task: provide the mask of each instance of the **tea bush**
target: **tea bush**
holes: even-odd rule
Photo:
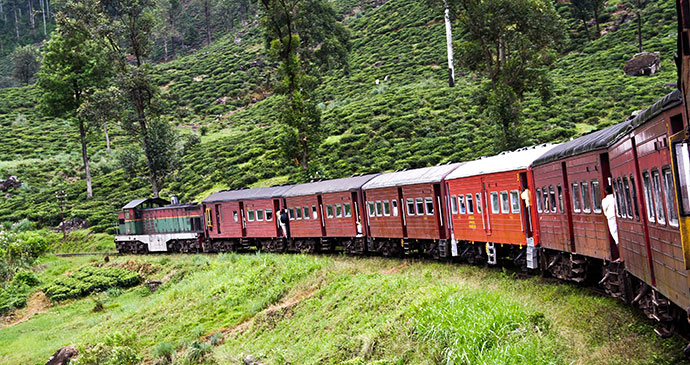
[[[84,266],[67,277],[59,278],[43,289],[47,297],[54,301],[60,301],[73,298],[78,298],[86,296],[97,291],[103,291],[113,287],[128,288],[136,285],[140,283],[141,279],[140,275],[126,269],[113,267]]]

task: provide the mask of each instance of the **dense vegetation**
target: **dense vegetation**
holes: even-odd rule
[[[593,294],[587,290],[537,277],[519,281],[501,270],[409,260],[268,254],[222,254],[218,255],[162,255],[113,257],[105,264],[102,257],[40,258],[35,275],[41,283],[52,283],[83,272],[123,268],[139,274],[144,280],[162,282],[155,291],[143,283],[128,289],[115,287],[80,298],[57,302],[48,301],[39,290],[32,292],[28,307],[3,320],[0,330],[0,363],[43,363],[59,347],[72,344],[79,348],[80,364],[179,363],[239,363],[249,355],[266,364],[367,363],[553,363],[664,364],[673,362],[684,346],[682,338],[659,339],[645,317],[614,299]]]
[[[415,167],[465,160],[497,152],[495,145],[496,126],[479,117],[482,111],[477,96],[486,79],[459,68],[456,88],[447,87],[442,11],[425,3],[405,0],[383,2],[338,2],[338,13],[352,36],[348,70],[336,70],[325,74],[318,92],[326,139],[311,163],[313,177],[324,178]],[[169,108],[167,117],[185,137],[177,168],[164,186],[162,194],[180,194],[183,201],[198,200],[214,190],[299,182],[305,178],[296,163],[286,160],[279,154],[277,99],[267,90],[271,65],[266,57],[256,23],[250,23],[193,54],[156,66],[156,81]],[[88,138],[95,198],[86,200],[77,131],[62,120],[44,117],[37,109],[38,91],[32,87],[0,89],[0,178],[16,175],[25,184],[0,198],[0,221],[16,221],[26,218],[43,226],[58,225],[59,209],[54,193],[63,189],[68,195],[68,217],[87,218],[95,232],[113,232],[114,212],[131,199],[151,195],[147,179],[138,169],[122,168],[144,163],[143,159],[132,159],[120,153],[134,141],[115,125],[110,126],[114,152],[107,154],[102,130],[94,128]],[[553,83],[551,100],[544,102],[538,94],[526,93],[519,130],[525,145],[564,140],[582,133],[621,121],[630,113],[648,106],[672,90],[676,76],[672,57],[675,49],[675,6],[671,0],[648,3],[643,10],[644,50],[661,52],[662,70],[652,77],[627,77],[621,67],[637,51],[635,23],[630,19],[598,39],[588,43],[573,22],[566,46],[549,73]],[[601,17],[602,27],[608,27],[620,18],[621,1],[610,0]],[[557,2],[557,11],[569,23],[571,7]]]

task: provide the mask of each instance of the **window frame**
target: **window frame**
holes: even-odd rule
[[[492,191],[491,193],[490,191],[491,206],[491,210],[492,214],[499,214],[500,212],[500,204],[498,192]]]
[[[375,203],[372,201],[367,201],[368,211],[369,217],[375,217]]]
[[[256,213],[256,221],[259,222],[263,222],[264,220],[264,210],[261,209],[257,209],[255,215]]]
[[[382,201],[383,209],[383,215],[386,216],[391,216],[390,205],[390,201],[388,200],[384,200]]]
[[[589,183],[586,181],[581,181],[580,186],[580,192],[582,200],[582,212],[585,213],[591,213],[592,211],[591,193],[589,187]]]
[[[623,186],[626,205],[626,214],[627,218],[632,219],[634,219],[632,196],[630,189],[630,185],[629,181],[628,176],[623,176],[622,179]]]
[[[571,187],[573,191],[571,192],[573,207],[573,212],[576,213],[581,213],[580,191],[579,187],[579,183],[575,182],[571,183]]]
[[[306,205],[302,207],[303,219],[305,220],[309,220],[310,218],[310,207],[307,205]]]
[[[415,210],[416,206],[415,201],[413,198],[406,198],[406,207],[407,215],[410,216],[414,216],[415,214]]]
[[[450,198],[451,206],[451,210],[452,214],[458,214],[459,212],[458,206],[457,197],[456,195],[451,195]]]
[[[513,214],[521,214],[520,194],[518,190],[512,190],[509,192],[510,202],[510,212]]]
[[[550,210],[551,213],[556,213],[558,208],[557,206],[556,193],[555,188],[553,184],[550,184],[548,187],[549,204],[551,205]]]
[[[467,214],[474,214],[475,209],[474,208],[474,204],[472,195],[471,193],[465,195],[466,204],[466,208]]]
[[[425,201],[425,207],[426,215],[434,215],[435,213],[434,201],[433,197],[425,197],[424,203]]]
[[[302,220],[302,207],[300,206],[296,206],[295,209],[295,219],[298,220]]]
[[[267,208],[266,210],[265,208],[265,220],[268,221],[273,221],[273,210],[271,208]]]
[[[334,212],[333,205],[331,204],[327,204],[326,207],[326,218],[334,218]]]
[[[477,209],[476,209],[478,214],[481,214],[483,209],[481,196],[480,193],[476,193],[475,196],[476,205]]]
[[[378,200],[375,202],[376,212],[376,216],[379,217],[383,216],[383,214],[382,201]]]
[[[341,218],[343,217],[343,213],[342,206],[339,202],[338,204],[334,204],[335,216],[335,218]]]
[[[663,194],[661,176],[660,172],[657,168],[653,168],[651,176],[652,178],[652,184],[654,195],[655,204],[656,210],[656,214],[657,224],[662,225],[666,225],[665,206],[663,199]],[[654,180],[656,175],[658,182]],[[663,206],[658,207],[660,203]],[[658,184],[658,188],[654,185]]]
[[[465,197],[464,195],[458,195],[457,199],[458,203],[458,214],[466,214],[467,212],[467,208],[466,204]]]
[[[253,209],[248,209],[247,212],[247,221],[250,222],[254,222],[255,220],[255,213]]]
[[[295,218],[294,208],[290,207],[292,208],[288,208],[289,221],[290,220],[294,220]]]
[[[664,188],[664,195],[666,203],[667,213],[667,221],[670,227],[679,227],[679,222],[678,211],[676,208],[677,204],[676,200],[675,187],[673,179],[673,173],[670,166],[664,166],[661,171]],[[669,177],[667,180],[667,176]]]
[[[600,184],[598,180],[595,179],[590,181],[590,190],[592,202],[592,211],[595,213],[602,213],[602,208],[601,203],[602,199],[601,194]]]
[[[422,216],[425,214],[424,207],[425,209],[424,202],[424,198],[420,198],[422,197],[418,198],[415,198],[416,210],[417,215]]]
[[[352,208],[351,203],[343,203],[343,216],[346,217],[352,217]]]
[[[557,196],[559,208],[559,212],[562,214],[563,214],[565,210],[564,206],[563,189],[561,185],[562,184],[557,184],[556,188],[557,190]]]
[[[539,213],[543,213],[542,196],[542,188],[536,188],[536,198],[537,212]]]

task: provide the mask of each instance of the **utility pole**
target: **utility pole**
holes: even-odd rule
[[[64,218],[64,213],[66,198],[66,193],[63,191],[65,190],[61,190],[56,193],[56,196],[57,202],[60,207],[60,211],[61,221],[60,225],[63,236],[63,241],[67,240],[66,239],[65,223]]]

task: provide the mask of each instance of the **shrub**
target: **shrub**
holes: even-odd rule
[[[58,278],[54,282],[43,289],[47,297],[54,301],[60,301],[73,298],[78,298],[86,296],[97,291],[103,291],[113,287],[124,288],[135,286],[141,282],[141,277],[137,273],[121,268],[109,267],[105,268],[93,266],[85,266],[73,273],[68,277]]]

